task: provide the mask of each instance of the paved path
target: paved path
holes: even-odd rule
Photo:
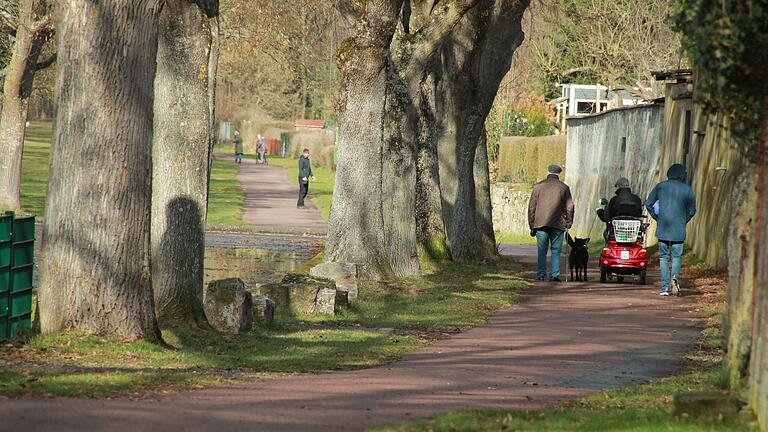
[[[287,170],[280,167],[258,164],[254,159],[244,159],[240,167],[238,178],[244,190],[245,195],[242,218],[243,222],[258,226],[276,226],[310,228],[324,228],[328,225],[321,217],[318,209],[310,199],[305,201],[305,209],[297,209],[298,187],[289,181]],[[216,157],[231,159],[231,156],[220,156]]]
[[[606,285],[591,283],[534,284],[518,304],[495,314],[486,325],[438,342],[405,356],[403,360],[389,365],[362,370],[298,376],[285,379],[186,393],[154,401],[12,400],[0,402],[0,430],[59,431],[109,430],[115,431],[181,430],[188,431],[317,431],[357,430],[464,407],[534,408],[603,388],[623,386],[674,372],[678,359],[696,338],[699,317],[689,311],[692,297],[660,298],[654,286]],[[524,247],[505,247],[503,253],[531,262],[533,249]]]

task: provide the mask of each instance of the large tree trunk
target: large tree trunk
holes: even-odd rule
[[[768,290],[768,253],[765,246],[768,241],[768,91],[764,91],[761,127],[762,131],[758,145],[756,162],[757,176],[757,183],[754,240],[753,244],[755,261],[754,268],[754,314],[750,368],[750,404],[756,412],[761,429],[768,430]]]
[[[385,244],[382,187],[382,149],[384,113],[384,100],[387,78],[385,70],[389,46],[396,27],[402,0],[372,0],[365,2],[355,2],[350,6],[355,8],[357,18],[352,30],[352,37],[342,42],[338,55],[338,62],[342,73],[337,172],[326,249],[326,260],[334,262],[347,262],[359,264],[364,275],[373,278],[381,278],[391,275],[393,271]]]
[[[3,89],[3,103],[0,115],[0,173],[0,209],[16,210],[20,208],[21,165],[29,99],[37,66],[37,61],[44,44],[50,38],[52,31],[52,21],[46,17],[46,4],[44,0],[22,0],[19,5],[19,17],[14,48],[5,78]]]
[[[390,48],[384,130],[382,187],[384,200],[385,243],[388,247],[390,262],[397,276],[416,276],[420,274],[419,252],[425,260],[437,260],[445,257],[445,237],[440,209],[439,180],[437,173],[434,92],[434,68],[440,64],[436,60],[440,45],[466,13],[477,4],[478,0],[453,1],[445,2],[438,8],[433,8],[430,1],[409,1],[405,2],[400,25]]]
[[[509,70],[513,53],[523,40],[521,24],[522,14],[530,1],[504,0],[483,0],[457,27],[443,47],[442,58],[443,75],[440,83],[438,107],[440,128],[439,155],[443,215],[451,254],[454,259],[460,261],[482,260],[497,255],[491,220],[490,197],[486,148],[478,152],[478,146],[485,145],[485,122],[502,79]]]
[[[57,95],[58,110],[54,135],[46,206],[40,288],[41,323],[43,333],[71,329],[94,334],[109,334],[128,339],[161,340],[154,314],[150,264],[151,156],[153,121],[153,83],[156,63],[159,0],[138,0],[131,2],[73,0],[59,3],[56,13],[56,28],[59,33]]]
[[[157,318],[161,327],[188,326],[207,327],[207,322],[202,305],[204,270],[204,222],[206,217],[211,140],[210,60],[212,53],[212,30],[210,21],[218,15],[218,1],[167,0],[160,15],[154,114],[152,206],[152,280]]]

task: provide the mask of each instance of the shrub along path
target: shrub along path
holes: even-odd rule
[[[702,317],[692,310],[692,298],[659,298],[655,286],[605,285],[590,283],[535,284],[515,306],[497,312],[486,324],[418,350],[393,364],[361,370],[298,376],[275,380],[181,394],[153,401],[60,399],[56,400],[25,399],[0,402],[0,418],[8,429],[76,431],[87,430],[131,431],[142,430],[246,431],[255,430],[284,431],[310,430],[315,431],[357,430],[465,407],[512,408],[534,408],[608,387],[628,385],[675,372],[678,360],[696,338]],[[530,263],[534,249],[530,247],[505,247],[504,253]]]

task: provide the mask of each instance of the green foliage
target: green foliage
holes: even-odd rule
[[[301,322],[288,318],[276,324],[261,326],[246,334],[228,335],[196,329],[165,330],[162,335],[169,347],[142,342],[124,342],[115,338],[66,333],[40,335],[21,345],[0,347],[0,396],[42,395],[93,398],[124,396],[141,397],[167,391],[175,391],[238,382],[277,373],[313,372],[368,367],[389,362],[445,333],[482,324],[496,309],[512,303],[526,283],[514,276],[519,269],[515,262],[504,261],[482,266],[450,265],[419,280],[407,280],[392,284],[366,283],[361,288],[362,298],[337,316],[312,316]]]
[[[734,137],[744,150],[753,149],[761,131],[760,122],[765,115],[763,104],[768,95],[768,67],[768,3],[764,0],[679,0],[674,16],[675,28],[682,34],[684,47],[697,70],[697,85],[704,103],[711,109],[720,109],[729,116]]]
[[[551,135],[555,132],[550,126],[544,113],[540,110],[532,110],[528,110],[507,112],[504,116],[503,136],[517,136],[534,137]]]

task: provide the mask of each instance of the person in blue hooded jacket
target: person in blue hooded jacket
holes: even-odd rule
[[[686,234],[686,226],[696,213],[696,203],[694,193],[691,187],[685,183],[685,167],[680,164],[672,164],[667,173],[668,180],[656,185],[647,198],[645,205],[649,213],[657,222],[656,236],[659,241],[660,264],[661,268],[662,288],[660,295],[667,297],[670,293],[670,287],[674,295],[680,295],[679,279],[681,268],[681,257],[683,253]],[[671,281],[670,278],[670,257],[671,259]]]

